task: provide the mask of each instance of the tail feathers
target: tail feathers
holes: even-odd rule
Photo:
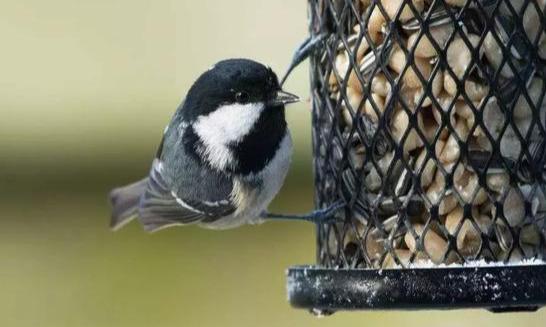
[[[111,229],[115,231],[122,227],[138,216],[138,209],[140,198],[145,191],[148,184],[148,177],[135,183],[112,190],[109,197],[112,207],[112,215],[110,225]]]

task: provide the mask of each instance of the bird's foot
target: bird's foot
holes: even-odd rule
[[[285,74],[281,80],[280,85],[282,86],[294,68],[295,68],[302,62],[310,56],[318,47],[322,45],[328,34],[323,33],[323,34],[313,36],[306,39],[295,51],[291,62]]]
[[[325,224],[341,222],[343,220],[335,215],[335,214],[346,205],[340,201],[338,201],[326,208],[316,210],[309,213],[300,215],[296,214],[280,214],[265,212],[262,214],[262,218],[266,219],[285,220],[298,220],[311,222],[317,224]]]

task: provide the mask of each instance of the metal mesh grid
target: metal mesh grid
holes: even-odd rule
[[[341,199],[347,203],[343,223],[318,225],[318,261],[323,266],[333,268],[396,268],[422,265],[464,263],[477,260],[508,262],[517,262],[527,258],[543,259],[546,252],[545,214],[546,210],[545,163],[546,110],[543,106],[546,89],[543,61],[546,57],[545,0],[309,0],[311,35],[327,35],[325,46],[311,56],[311,74],[316,194],[317,206],[322,207]]]

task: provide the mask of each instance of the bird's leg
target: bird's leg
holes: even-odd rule
[[[327,35],[324,33],[318,35],[312,36],[306,39],[295,51],[291,62],[285,74],[280,83],[281,87],[287,78],[295,67],[296,67],[302,62],[309,57],[314,50],[323,42]]]
[[[316,224],[340,222],[342,220],[335,216],[336,211],[337,212],[346,205],[340,201],[338,201],[326,208],[316,210],[306,214],[279,214],[266,212],[262,213],[261,217],[265,219],[278,220],[298,220],[311,222]]]

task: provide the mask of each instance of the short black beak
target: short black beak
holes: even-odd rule
[[[278,90],[276,96],[268,102],[268,105],[273,106],[279,106],[288,104],[298,102],[300,101],[299,97],[293,94],[286,92],[282,90]]]

